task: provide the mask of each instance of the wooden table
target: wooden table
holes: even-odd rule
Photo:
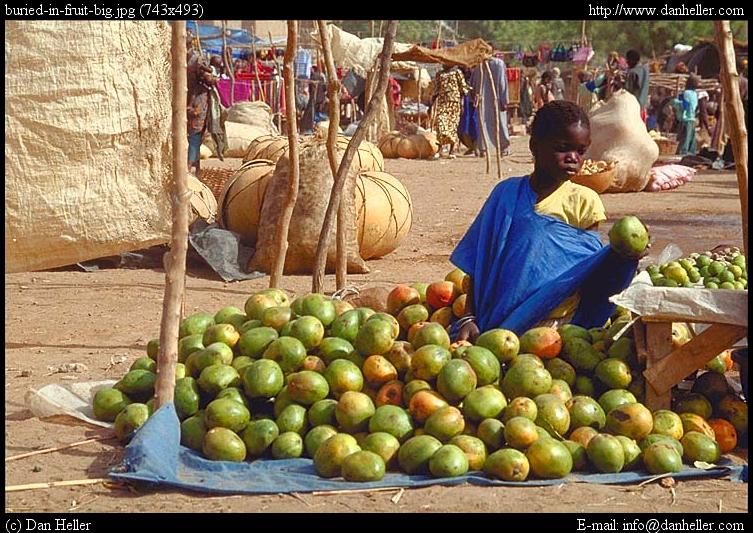
[[[657,315],[641,317],[634,326],[636,348],[639,360],[645,361],[646,369],[643,374],[646,379],[645,404],[650,410],[671,409],[672,388],[693,372],[704,367],[707,363],[722,352],[747,336],[747,326],[718,323],[710,320],[701,321],[694,319],[694,323],[708,323],[710,327],[676,350],[672,350],[672,322],[682,321],[676,317],[664,317]]]
[[[703,368],[709,361],[747,336],[748,316],[748,291],[696,288],[678,288],[654,287],[648,274],[643,270],[627,288],[609,300],[628,309],[639,318],[634,325],[636,353],[641,364],[645,364],[646,394],[645,405],[653,410],[670,408],[672,388],[693,372]],[[676,350],[672,348],[672,322],[692,324],[709,324],[708,328],[692,338],[689,342]]]

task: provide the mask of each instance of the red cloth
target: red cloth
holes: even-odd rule
[[[401,87],[397,81],[392,77],[389,78],[390,99],[391,105],[396,108],[400,107],[401,103]]]
[[[647,120],[647,110],[645,109],[641,109],[640,112],[641,118],[645,124]]]

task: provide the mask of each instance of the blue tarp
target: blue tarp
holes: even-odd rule
[[[342,478],[326,479],[317,476],[311,459],[273,460],[261,460],[239,463],[206,460],[195,452],[180,445],[180,425],[172,403],[165,406],[152,416],[136,434],[126,449],[126,455],[122,464],[109,474],[115,480],[137,481],[203,492],[241,494],[283,493],[390,487],[414,488],[435,485],[457,485],[465,483],[483,486],[518,486],[523,487],[555,485],[565,482],[580,482],[604,484],[633,484],[655,477],[647,472],[625,472],[617,474],[572,474],[563,479],[549,480],[531,480],[524,482],[507,482],[490,479],[480,472],[471,473],[460,477],[437,479],[428,476],[388,473],[380,482],[364,483],[345,482]],[[723,458],[715,469],[705,470],[687,467],[682,472],[672,475],[677,479],[728,477],[736,481],[747,480],[747,468]]]

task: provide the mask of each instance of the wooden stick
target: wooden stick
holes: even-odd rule
[[[115,435],[105,436],[97,437],[64,445],[29,452],[5,458],[5,462],[8,462],[32,456],[50,453],[79,446],[90,443],[106,440],[114,439]]]
[[[337,141],[340,116],[340,83],[338,79],[328,31],[324,20],[317,21],[320,36],[328,82],[329,114],[329,125],[327,143],[327,152],[333,179],[333,195],[337,173]],[[338,210],[337,219],[336,242],[336,286],[338,290],[344,287],[347,281],[347,231],[348,227],[347,207],[349,202],[340,200],[337,206]]]
[[[341,161],[326,211],[315,258],[312,284],[313,292],[322,292],[330,235],[334,221],[335,210],[339,204],[347,177],[350,171],[350,166],[354,156],[381,104],[387,87],[397,24],[397,20],[390,20],[387,25],[381,57],[378,83],[367,106],[364,116],[346,149]]]
[[[723,90],[728,96],[724,103],[728,117],[727,130],[731,140],[734,156],[740,196],[744,253],[747,260],[748,254],[748,147],[747,131],[744,120],[744,113],[740,93],[739,80],[735,60],[735,53],[732,34],[729,21],[714,21],[717,46],[720,54],[721,78]]]
[[[277,107],[276,115],[278,120],[278,130],[282,132],[282,122],[281,99],[281,87],[279,82],[275,82],[273,88],[275,91],[275,96],[274,100]],[[268,36],[270,44],[270,48],[273,56],[273,60],[277,68],[278,74],[282,69],[276,55],[276,48],[273,43],[271,31],[268,31]],[[292,52],[293,60],[292,58],[293,63],[296,51],[295,47]],[[292,75],[295,79],[295,74]],[[286,53],[287,51],[287,45],[286,47]]]
[[[257,65],[257,59],[255,43],[256,37],[252,32],[252,41],[251,45],[252,53],[253,65],[253,69],[258,90],[259,94],[259,98],[261,101],[266,103],[266,101],[259,76]],[[256,88],[252,95],[253,100],[256,101]]]
[[[229,55],[227,48],[227,39],[226,35],[227,29],[227,21],[222,19],[222,26],[223,56],[223,61],[227,69]],[[230,101],[231,107],[234,103],[234,99],[235,77],[231,66],[229,75],[231,80]]]
[[[501,154],[500,123],[500,114],[498,96],[496,88],[488,61],[484,60],[482,64],[484,65],[488,74],[494,100],[496,141],[496,155],[498,179],[502,179],[501,162]]]
[[[352,494],[363,493],[384,492],[399,491],[404,489],[401,487],[382,487],[384,488],[364,489],[347,489],[343,490],[323,491],[316,491],[309,493],[313,496],[330,495]],[[389,22],[388,25],[389,28]]]
[[[174,21],[172,28],[172,82],[173,88],[172,111],[173,176],[172,207],[172,225],[171,248],[165,258],[167,264],[165,289],[160,330],[160,343],[155,390],[155,411],[167,403],[173,401],[175,382],[175,370],[178,357],[178,334],[181,310],[181,302],[185,289],[185,273],[189,223],[188,200],[190,193],[187,187],[187,119],[186,114],[187,72],[185,42],[186,26],[185,21]]]
[[[478,114],[480,129],[482,137],[485,155],[486,167],[485,173],[489,175],[490,168],[489,141],[488,143],[484,114],[485,109],[484,88],[484,71],[481,65],[479,66],[481,77],[480,81]]]
[[[113,481],[107,478],[95,478],[93,479],[84,479],[36,483],[17,485],[5,486],[5,492],[12,492],[39,489],[45,489],[57,487],[70,486],[92,485],[95,484]]]
[[[288,128],[288,137],[290,160],[290,172],[287,198],[283,208],[277,228],[275,261],[270,280],[270,288],[278,288],[283,274],[288,245],[288,236],[290,224],[297,199],[299,186],[299,154],[298,137],[295,117],[295,81],[294,60],[297,43],[297,20],[287,20],[287,43],[285,52],[283,73],[287,88],[286,93]]]

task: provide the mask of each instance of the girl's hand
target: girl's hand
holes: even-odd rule
[[[468,341],[474,343],[480,334],[480,330],[474,321],[470,321],[463,325],[458,332],[457,341]]]

